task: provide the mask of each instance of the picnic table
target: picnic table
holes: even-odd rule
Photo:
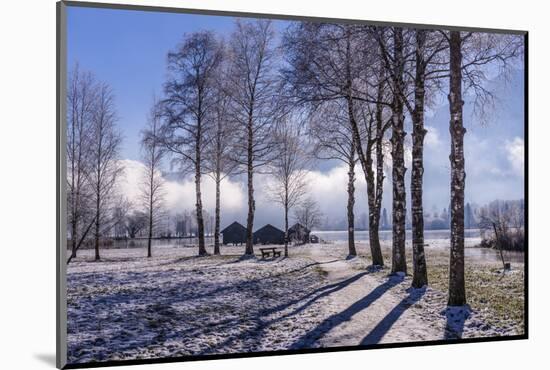
[[[274,258],[276,257],[280,257],[281,253],[281,250],[277,248],[273,247],[268,247],[270,248],[260,248],[260,250],[262,254],[262,259],[269,257],[270,257],[272,254]]]

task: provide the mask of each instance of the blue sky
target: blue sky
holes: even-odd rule
[[[78,61],[82,69],[92,71],[98,79],[107,82],[114,91],[120,127],[124,137],[121,159],[128,160],[128,194],[135,193],[136,174],[131,172],[139,166],[139,134],[145,123],[153,95],[161,95],[166,71],[166,56],[168,51],[176,47],[185,33],[206,29],[215,31],[227,38],[233,29],[233,17],[68,7],[68,65],[70,69]],[[483,204],[494,199],[518,199],[524,197],[523,178],[523,110],[523,72],[520,68],[512,74],[509,84],[496,79],[490,83],[499,100],[488,122],[482,126],[471,113],[472,106],[467,96],[465,100],[465,125],[468,130],[465,139],[466,173],[466,200],[474,203]],[[450,176],[448,156],[450,145],[448,130],[449,112],[446,99],[438,99],[438,106],[433,107],[426,121],[428,132],[425,151],[425,209],[429,211],[435,206],[439,211],[448,205]],[[323,211],[336,219],[345,216],[346,192],[346,170],[325,163],[312,173],[312,196],[318,200]],[[232,179],[222,186],[227,202],[226,210],[222,217],[222,225],[236,220],[244,221],[246,198],[242,179]],[[281,225],[281,211],[262,194],[263,185],[270,180],[257,176],[257,204],[265,203],[257,211],[258,224],[269,223]],[[191,181],[184,180],[171,185],[170,204],[174,211],[193,208],[194,201]],[[357,192],[356,213],[367,212],[364,181],[361,171],[357,166]],[[391,209],[391,171],[385,185],[384,206]],[[204,191],[207,210],[213,202],[213,194]],[[283,29],[287,22],[278,21],[276,28]],[[206,183],[204,188],[209,189],[211,184]]]
[[[144,125],[153,94],[160,95],[166,69],[166,53],[178,44],[184,33],[205,28],[228,33],[232,26],[232,20],[224,17],[208,16],[199,17],[191,15],[120,10],[68,7],[67,25],[68,65],[70,69],[77,60],[82,69],[93,71],[100,80],[108,82],[114,91],[120,126],[124,134],[124,144],[122,156],[129,159],[139,160],[139,131]]]
[[[93,71],[99,80],[108,82],[115,92],[119,123],[125,135],[123,154],[123,158],[139,159],[138,137],[140,128],[144,125],[153,94],[161,95],[166,68],[166,56],[168,51],[176,47],[185,33],[206,29],[216,31],[225,36],[229,35],[233,27],[234,18],[230,17],[166,13],[123,10],[99,9],[69,6],[67,20],[68,67],[72,68],[77,60],[83,69]]]

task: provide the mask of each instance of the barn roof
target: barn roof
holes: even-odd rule
[[[222,233],[230,231],[237,229],[238,230],[246,230],[246,227],[236,221],[235,221],[229,225],[220,232]]]
[[[270,224],[268,224],[255,231],[254,233],[265,232],[276,232],[284,234],[284,231],[281,230],[277,228]]]

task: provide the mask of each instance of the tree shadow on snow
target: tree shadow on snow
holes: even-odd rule
[[[404,276],[390,275],[388,280],[374,289],[367,295],[354,303],[343,311],[332,315],[326,319],[315,328],[304,335],[290,346],[290,349],[310,348],[319,338],[334,328],[343,323],[350,320],[354,315],[367,308],[389,290],[393,287],[399,284],[404,280]]]
[[[187,328],[180,328],[176,331],[172,330],[172,324],[187,319],[172,311],[158,310],[156,306],[169,308],[180,301],[187,302],[237,291],[241,294],[255,295],[265,290],[271,290],[272,285],[282,281],[278,277],[293,279],[291,274],[320,265],[340,261],[335,259],[324,262],[313,262],[296,268],[292,270],[228,284],[215,284],[210,287],[180,284],[164,286],[160,291],[157,287],[124,290],[97,295],[92,298],[93,302],[87,302],[101,312],[110,312],[108,323],[114,323],[119,330],[113,330],[112,335],[106,337],[107,341],[101,346],[97,343],[82,341],[76,343],[70,348],[72,357],[80,358],[79,350],[83,348],[117,345],[119,350],[130,350],[147,345],[162,343],[165,338],[183,338],[212,333],[229,333],[242,322],[242,317],[224,319],[209,323],[207,328],[190,324]],[[250,340],[259,343],[269,326],[290,317],[291,318],[303,311],[320,299],[348,286],[369,272],[360,272],[345,280],[321,286],[316,289],[279,300],[273,306],[255,309],[251,308],[251,326],[227,338],[222,342],[206,350],[207,353],[224,351],[231,347],[235,341]],[[129,320],[128,313],[123,310],[118,313],[109,311],[113,307],[139,302],[144,304],[143,310],[136,310],[130,314],[133,320]],[[129,281],[144,280],[157,276],[148,272],[139,272],[125,278]],[[186,256],[170,261],[171,264],[201,258],[196,256]],[[77,300],[86,299],[86,295],[77,294]],[[128,340],[127,336],[141,338],[139,341]],[[154,338],[147,339],[145,334],[156,334]],[[134,322],[135,325],[124,324],[128,321]],[[170,273],[162,271],[160,275]],[[193,270],[185,273],[194,274]]]
[[[445,309],[446,323],[444,339],[448,340],[457,339],[461,339],[463,333],[465,322],[471,315],[471,309],[469,305],[464,305],[462,306],[450,306]]]
[[[420,300],[425,293],[426,289],[425,287],[420,289],[408,288],[409,295],[401,301],[384,317],[360,343],[360,345],[364,345],[377,344],[391,328],[393,325],[401,316],[406,310]]]
[[[358,280],[368,273],[366,272],[362,272],[340,282],[335,283],[327,285],[317,289],[314,291],[297,300],[292,301],[286,304],[278,306],[274,309],[269,310],[267,313],[268,315],[277,311],[281,311],[289,307],[307,299],[308,300],[298,307],[291,312],[282,316],[279,320],[288,317],[293,316],[303,311],[312,304],[316,301],[346,287],[352,283]],[[310,296],[312,298],[308,299]]]
[[[324,297],[328,296],[333,293],[344,288],[369,273],[361,272],[349,278],[339,282],[323,286],[301,297],[267,309],[259,311],[256,315],[256,321],[254,327],[243,331],[236,336],[232,337],[210,349],[208,352],[215,352],[219,350],[224,350],[234,342],[254,337],[260,339],[268,327],[287,318],[294,316],[305,310],[315,302]],[[291,311],[276,318],[266,320],[262,318],[287,309],[295,305],[299,305]],[[219,324],[233,326],[234,320]],[[215,327],[219,330],[220,328],[217,324]]]

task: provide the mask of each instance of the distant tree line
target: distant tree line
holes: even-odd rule
[[[481,246],[501,250],[525,251],[525,203],[523,199],[520,200],[508,201],[496,200],[484,206],[480,210],[479,226],[482,239]]]
[[[424,212],[424,230],[445,230],[450,229],[450,215],[445,207],[440,213],[435,209],[431,212]],[[479,226],[481,207],[467,203],[465,204],[464,225],[465,229],[477,229]],[[345,218],[332,219],[324,218],[319,226],[322,230],[346,230],[349,221]],[[379,230],[392,230],[391,222],[388,217],[386,208],[383,208],[380,220]],[[369,230],[368,215],[364,212],[359,214],[359,219],[356,225],[356,230],[363,231]],[[412,230],[412,224],[410,217],[406,217],[406,230]]]

